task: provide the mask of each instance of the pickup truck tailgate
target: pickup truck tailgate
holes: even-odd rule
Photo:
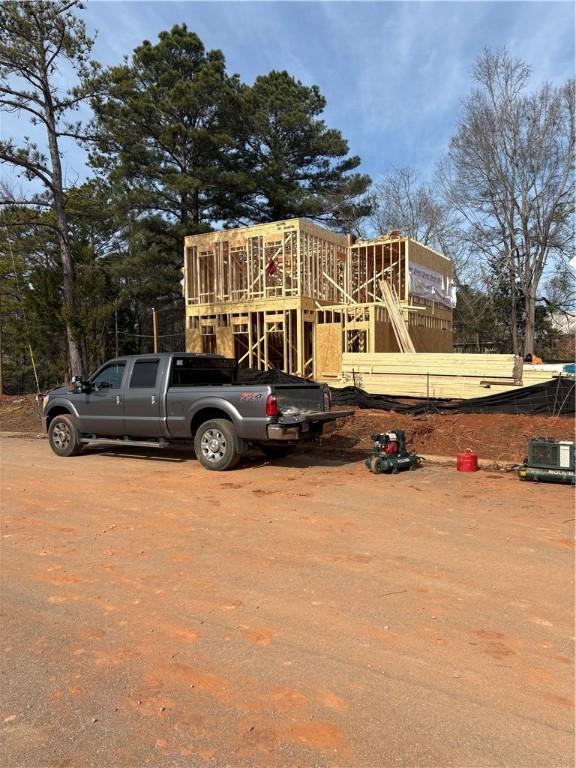
[[[274,384],[273,389],[278,401],[278,408],[281,413],[290,407],[299,409],[302,414],[320,412],[326,410],[324,399],[324,391],[322,387],[314,384],[304,384],[300,385],[296,384]]]

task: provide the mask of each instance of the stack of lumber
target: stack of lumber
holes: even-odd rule
[[[551,379],[553,374],[544,371],[523,373],[522,358],[513,355],[445,353],[344,353],[341,378],[330,381],[331,386],[357,386],[372,394],[383,394],[412,397],[457,398],[474,398],[513,390]]]
[[[529,365],[524,365],[522,376],[523,386],[529,386],[551,380],[553,378],[558,376],[562,371],[551,370],[550,366],[548,370]],[[562,368],[562,366],[554,366],[557,368]]]

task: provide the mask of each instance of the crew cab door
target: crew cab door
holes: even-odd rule
[[[124,418],[125,434],[131,437],[160,437],[164,435],[161,403],[162,399],[162,385],[164,366],[168,365],[168,359],[149,358],[145,359],[135,360],[129,373],[129,380],[125,386],[124,409]]]
[[[95,376],[90,379],[90,391],[75,401],[80,418],[80,432],[90,434],[109,436],[120,436],[124,434],[123,396],[122,386],[126,369],[126,361],[112,361],[99,370]]]

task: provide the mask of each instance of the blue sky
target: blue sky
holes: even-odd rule
[[[484,48],[506,45],[533,67],[533,85],[548,80],[559,83],[574,75],[574,5],[570,2],[287,2],[137,2],[88,1],[84,15],[89,33],[97,35],[93,55],[104,64],[116,64],[144,39],[155,41],[159,32],[183,22],[200,36],[207,48],[220,48],[225,54],[229,73],[238,73],[246,83],[273,69],[285,69],[307,84],[316,83],[327,100],[326,124],[341,130],[349,142],[351,152],[362,157],[362,169],[376,179],[394,166],[411,165],[427,178],[446,149],[457,120],[459,105],[471,86],[470,73],[474,61]],[[65,162],[69,182],[84,176],[82,152],[67,146]],[[3,132],[10,134],[21,130],[21,122],[5,118]]]

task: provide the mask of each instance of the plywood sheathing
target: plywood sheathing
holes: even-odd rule
[[[342,368],[342,327],[340,323],[326,323],[316,325],[315,331],[314,356],[315,368],[326,376],[339,376]]]

